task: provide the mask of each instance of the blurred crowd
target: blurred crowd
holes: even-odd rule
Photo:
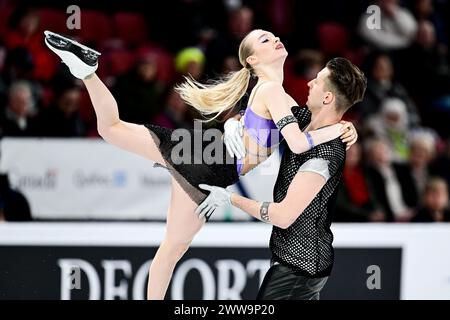
[[[0,137],[98,137],[95,115],[86,92],[79,81],[75,81],[66,68],[43,44],[43,30],[49,30],[67,35],[101,52],[98,74],[112,91],[118,102],[120,116],[123,120],[138,123],[151,123],[172,128],[191,127],[198,114],[183,102],[173,88],[186,74],[202,82],[241,68],[237,55],[239,41],[254,28],[267,29],[280,37],[289,52],[285,70],[284,88],[300,104],[304,104],[308,93],[307,84],[332,56],[344,56],[362,68],[368,78],[368,86],[364,101],[351,108],[346,120],[352,121],[359,130],[359,141],[348,152],[335,220],[349,222],[408,222],[449,221],[450,147],[450,74],[448,45],[450,6],[449,0],[381,0],[371,1],[317,0],[313,2],[288,0],[174,0],[150,3],[150,11],[136,1],[109,3],[105,1],[78,1],[81,12],[81,28],[68,29],[67,22],[72,13],[65,11],[72,3],[66,2],[0,0]],[[4,215],[5,192],[0,194],[0,220]],[[236,108],[236,112],[246,106],[245,98]],[[210,125],[221,127],[224,119]]]

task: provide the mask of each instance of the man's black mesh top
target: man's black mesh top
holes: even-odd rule
[[[346,145],[338,138],[320,145],[302,154],[295,154],[286,147],[283,154],[279,172],[273,194],[275,202],[280,202],[285,198],[290,184],[302,165],[310,159],[322,159],[328,162],[329,178],[324,186],[310,204],[290,227],[284,229],[274,226],[272,232],[270,243],[273,260],[287,265],[302,274],[313,277],[324,277],[330,274],[334,260],[334,254],[332,246],[333,236],[330,227],[335,206],[337,191],[341,178],[344,166],[346,153]],[[304,129],[311,120],[311,113],[307,108],[293,107],[292,111],[298,120],[300,128]]]

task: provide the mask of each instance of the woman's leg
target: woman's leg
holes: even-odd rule
[[[199,218],[194,212],[197,207],[196,203],[192,201],[176,180],[172,177],[172,188],[171,201],[168,209],[167,218],[166,235],[157,252],[150,267],[147,295],[148,300],[160,300],[164,299],[175,266],[187,250],[194,237],[204,224],[205,220]]]
[[[98,131],[105,141],[120,148],[140,155],[159,164],[165,165],[165,162],[156,143],[145,126],[127,122],[120,120],[117,103],[114,97],[106,86],[95,73],[83,81],[86,87],[96,114],[97,120]]]

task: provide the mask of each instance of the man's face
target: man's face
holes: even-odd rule
[[[309,94],[307,100],[307,105],[310,110],[319,109],[323,104],[324,99],[327,93],[326,86],[326,80],[330,73],[330,71],[325,67],[319,72],[315,78],[308,82]]]
[[[425,205],[430,209],[434,211],[440,211],[445,209],[448,205],[448,200],[449,202],[447,188],[443,185],[437,185],[432,189],[425,193]]]
[[[12,111],[18,116],[22,117],[26,117],[28,114],[30,110],[32,102],[31,103],[32,96],[31,98],[31,93],[29,90],[21,89],[11,93],[10,97],[9,106],[11,110]]]
[[[378,141],[373,144],[369,153],[370,160],[376,165],[379,166],[385,166],[390,164],[391,162],[391,151],[388,145],[382,141]]]
[[[81,96],[80,90],[73,88],[75,89],[70,89],[64,92],[59,101],[59,107],[66,115],[70,115],[77,111],[79,109],[79,105]]]
[[[412,143],[410,153],[410,163],[415,167],[422,167],[427,166],[431,159],[432,155],[432,153],[428,147],[424,142],[419,141],[417,142]]]
[[[372,77],[378,82],[391,81],[394,73],[393,67],[391,59],[387,56],[385,55],[381,55],[383,56],[378,57],[373,67],[372,72]]]

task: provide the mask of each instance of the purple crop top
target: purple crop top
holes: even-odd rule
[[[273,144],[277,144],[283,139],[282,136],[273,120],[264,118],[254,113],[250,107],[247,107],[243,116],[244,118],[244,126],[249,134],[257,143],[259,145],[263,147],[270,148]],[[237,159],[237,171],[240,176],[241,172],[243,167],[243,159]]]

